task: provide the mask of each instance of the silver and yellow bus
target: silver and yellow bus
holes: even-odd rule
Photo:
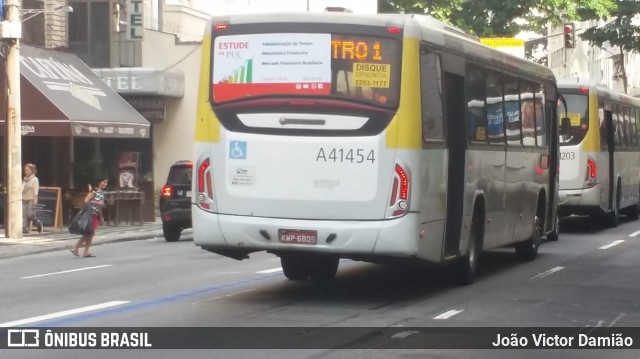
[[[558,81],[558,89],[566,101],[566,108],[560,102],[558,113],[563,116],[565,112],[570,119],[570,130],[560,134],[560,215],[565,216],[573,214],[586,215],[602,218],[607,226],[614,227],[618,225],[619,215],[624,214],[634,220],[638,219],[640,212],[640,104],[640,99],[617,93],[605,87],[582,79],[569,78]]]
[[[514,245],[518,254],[530,261],[536,257],[541,236],[555,231],[558,154],[555,77],[548,68],[493,50],[455,28],[426,16],[404,15],[302,14],[218,16],[209,22],[204,40],[195,138],[196,144],[193,208],[194,241],[205,250],[240,260],[257,251],[267,251],[279,256],[285,276],[291,279],[329,279],[335,276],[340,258],[377,262],[412,261],[422,263],[452,264],[461,283],[473,282],[480,251]]]

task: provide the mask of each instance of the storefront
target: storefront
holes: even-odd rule
[[[159,191],[165,181],[169,168],[176,161],[189,159],[193,151],[191,142],[195,115],[195,95],[193,91],[197,89],[196,85],[185,88],[185,74],[179,69],[169,66],[165,68],[143,67],[93,69],[95,73],[151,123],[151,139],[154,156],[153,160],[155,189]],[[191,75],[196,78],[200,75],[196,69]]]
[[[146,183],[152,181],[153,161],[149,122],[134,109],[76,56],[72,54],[21,45],[22,157],[24,163],[31,162],[36,164],[41,185],[62,187],[64,196],[63,206],[68,205],[75,190],[81,192],[100,175],[110,179],[110,189],[118,189],[120,185],[119,177],[124,171],[128,171],[137,178],[127,182],[126,186],[149,190],[147,197],[151,199],[150,212],[153,216],[153,183]],[[6,101],[2,101],[0,128],[4,144]],[[136,159],[126,164],[122,163],[123,158]],[[0,80],[0,86],[4,86],[4,76]],[[5,178],[3,169],[1,181]],[[6,153],[3,145],[2,156]]]

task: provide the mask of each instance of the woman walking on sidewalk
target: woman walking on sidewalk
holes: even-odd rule
[[[37,206],[39,189],[39,181],[36,176],[37,170],[36,165],[31,163],[27,163],[24,168],[24,176],[22,186],[23,221],[23,233],[25,234],[29,233],[30,227],[32,223],[36,225],[38,232],[42,234],[43,228],[43,223],[37,218],[35,205]]]
[[[97,181],[95,190],[91,191],[91,186],[88,187],[90,191],[85,198],[85,203],[91,203],[93,232],[82,236],[81,238],[70,250],[75,256],[79,256],[79,248],[84,242],[84,248],[83,257],[95,257],[95,255],[89,252],[92,241],[99,224],[104,222],[103,212],[102,210],[105,205],[104,202],[104,195],[103,191],[108,184],[107,178],[100,177]]]

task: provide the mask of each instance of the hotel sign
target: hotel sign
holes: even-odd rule
[[[127,36],[127,40],[132,41],[143,41],[144,25],[144,16],[143,12],[144,6],[144,0],[128,0],[127,12],[128,26]]]
[[[148,96],[137,96],[133,97],[129,97],[124,99],[145,118],[152,123],[160,123],[165,119],[166,115],[166,108],[165,101],[163,97]]]
[[[94,73],[98,75],[107,85],[121,95],[148,96],[163,96],[181,98],[184,96],[185,83],[185,76],[181,71],[173,69],[169,70],[164,70],[153,68],[103,68],[101,69],[93,69]]]

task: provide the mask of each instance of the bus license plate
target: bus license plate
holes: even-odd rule
[[[279,240],[281,243],[296,244],[300,244],[315,245],[317,241],[317,231],[311,230],[303,230],[283,229],[279,229],[278,232]]]

